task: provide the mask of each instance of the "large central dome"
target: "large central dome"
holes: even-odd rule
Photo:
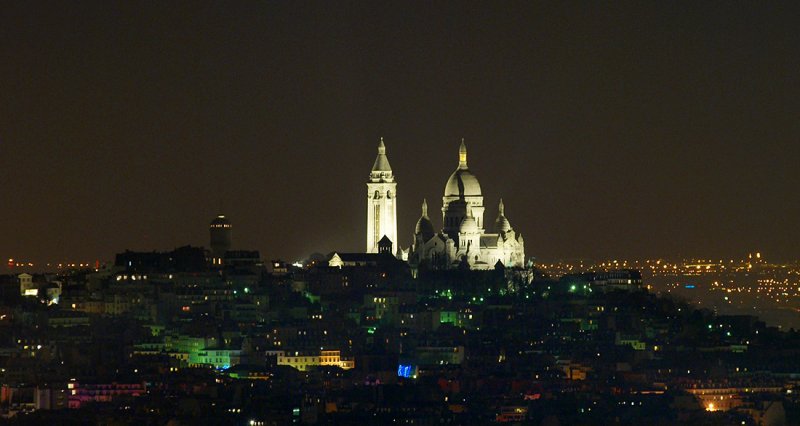
[[[456,171],[453,172],[447,181],[444,193],[444,197],[463,197],[482,196],[482,192],[478,180],[469,170],[467,166],[467,154],[465,145],[462,141],[459,151],[459,165]]]
[[[444,196],[468,197],[473,196],[482,196],[482,192],[477,178],[467,169],[459,169],[452,173],[447,182],[444,193]]]

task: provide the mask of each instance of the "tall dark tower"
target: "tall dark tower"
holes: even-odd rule
[[[210,231],[210,245],[212,257],[212,264],[217,265],[221,265],[225,252],[231,249],[232,243],[232,226],[229,220],[222,214],[220,214],[212,220],[209,227]]]

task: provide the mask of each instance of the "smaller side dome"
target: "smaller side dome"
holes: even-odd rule
[[[418,221],[415,228],[415,235],[422,235],[425,241],[427,241],[434,236],[435,233],[433,225],[427,214],[427,204],[426,200],[423,200],[422,209],[422,214]]]
[[[505,216],[499,216],[495,223],[496,230],[501,233],[506,233],[512,230],[512,228],[509,221],[508,220]]]
[[[504,214],[504,204],[501,198],[500,200],[499,205],[499,213],[497,218],[495,222],[495,228],[498,232],[502,233],[506,233],[512,230],[510,223]]]

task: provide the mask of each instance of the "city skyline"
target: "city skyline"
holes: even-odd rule
[[[384,137],[397,179],[399,245],[408,247],[423,198],[435,212],[457,146],[463,137],[470,148],[471,166],[488,195],[486,217],[494,219],[499,198],[506,200],[515,228],[526,236],[526,257],[737,257],[757,249],[776,259],[797,259],[799,199],[792,192],[800,174],[793,162],[798,156],[798,38],[787,6],[636,5],[622,10],[602,6],[530,5],[511,8],[467,3],[385,8],[267,4],[235,5],[226,8],[107,4],[98,2],[40,8],[22,3],[11,5],[0,21],[2,64],[0,83],[6,101],[0,104],[0,165],[4,171],[0,255],[39,262],[63,259],[107,260],[120,250],[165,250],[187,244],[208,246],[208,222],[222,212],[234,223],[234,247],[260,250],[267,258],[299,259],[313,252],[363,251],[364,222],[363,189],[379,138]]]

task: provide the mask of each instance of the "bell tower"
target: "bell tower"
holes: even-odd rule
[[[367,253],[377,253],[379,249],[379,242],[385,235],[396,247],[398,246],[397,237],[396,210],[397,206],[396,191],[396,184],[386,153],[386,148],[382,137],[378,146],[378,154],[370,173],[367,185]]]

